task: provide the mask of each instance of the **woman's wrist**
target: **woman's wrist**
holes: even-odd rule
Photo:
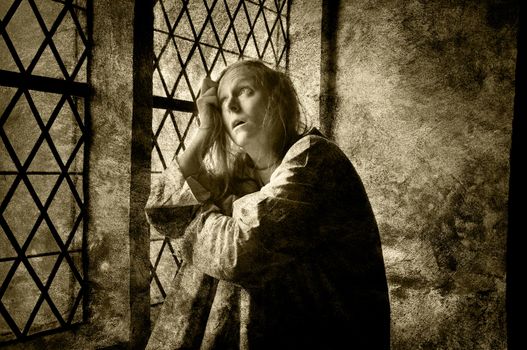
[[[197,129],[196,137],[199,138],[203,139],[204,138],[208,138],[212,136],[214,129],[214,127],[210,126],[211,127],[202,125],[197,128]]]
[[[212,128],[208,129],[197,128],[196,132],[184,151],[178,156],[178,161],[181,170],[184,176],[186,177],[197,174],[203,166],[202,161],[207,151],[208,151],[207,146],[210,142],[212,135]]]
[[[204,158],[208,150],[211,145],[212,140],[214,131],[214,127],[209,127],[202,125],[197,128],[196,133],[195,133],[191,142],[187,148],[187,150],[200,160]]]

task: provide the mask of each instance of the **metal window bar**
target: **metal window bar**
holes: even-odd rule
[[[197,110],[194,102],[199,95],[199,80],[206,75],[214,77],[227,65],[241,59],[254,58],[260,59],[269,64],[284,69],[288,69],[289,31],[289,0],[156,0],[154,4],[154,52],[152,150],[152,177],[157,176],[180,151],[185,149],[186,137],[192,133],[196,125]],[[151,303],[152,307],[162,304],[166,296],[168,286],[180,267],[181,261],[175,252],[173,241],[158,234],[151,227],[151,260],[150,269]]]
[[[0,206],[1,247],[0,258],[0,346],[75,328],[87,318],[86,250],[88,169],[87,144],[86,140],[89,109],[86,99],[91,93],[86,77],[86,68],[90,46],[91,0],[50,0],[46,2],[31,0],[15,0],[0,5],[0,36],[0,43],[6,46],[0,65],[0,93],[3,100],[8,91],[14,92],[5,106],[0,105],[0,156],[0,168],[2,200]],[[31,208],[21,207],[20,193],[25,192],[37,214],[34,223],[29,221],[27,236],[22,237],[13,217],[27,216],[27,220],[31,220]],[[22,26],[36,36],[43,34],[44,38],[27,65],[24,56],[34,48],[19,38]],[[20,141],[12,131],[24,131],[38,135],[24,159],[23,150],[17,145]],[[29,294],[31,290],[35,292],[32,308],[27,317],[20,316],[16,298]],[[41,232],[49,232],[47,243],[56,248],[41,252],[32,251]],[[68,300],[59,299],[56,290],[64,277],[69,279],[71,292]],[[71,221],[66,225],[55,214],[57,204],[61,210],[68,206]],[[62,35],[74,34],[74,47],[64,53]],[[43,199],[36,176],[51,184],[49,192]],[[48,163],[36,164],[47,158],[38,158],[43,154],[49,157],[56,170],[37,168]],[[49,271],[41,270],[37,262],[45,258],[52,258]],[[33,125],[21,125],[19,118],[21,104],[29,107],[23,121]],[[63,126],[71,127],[71,137],[64,143],[61,134]],[[57,64],[59,77],[46,69],[49,63]],[[44,96],[47,107],[52,107],[49,117],[41,103]],[[30,290],[20,290],[28,285]],[[46,49],[52,55],[45,56]],[[5,179],[13,179],[11,184]],[[46,313],[45,306],[51,311]]]

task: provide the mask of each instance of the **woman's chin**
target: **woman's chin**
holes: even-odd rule
[[[246,139],[244,138],[234,138],[233,141],[236,145],[242,148],[244,148],[248,143]]]
[[[231,138],[235,144],[242,148],[249,143],[250,139],[248,134],[246,131],[242,130],[236,130],[232,133]]]

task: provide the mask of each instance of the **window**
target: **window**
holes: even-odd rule
[[[86,208],[87,178],[86,132],[87,128],[89,87],[87,81],[88,32],[89,0],[13,0],[0,2],[0,263],[0,344],[21,340],[71,328],[85,319],[86,298],[85,271],[85,234],[87,222]]]
[[[236,0],[157,0],[154,6],[154,55],[152,128],[153,134],[153,145],[151,169],[153,179],[160,174],[178,153],[185,149],[185,142],[197,127],[195,101],[198,95],[202,78],[208,75],[213,79],[217,79],[219,73],[228,65],[241,59],[258,58],[271,65],[286,69],[288,64],[288,19],[289,3],[285,0],[240,1]],[[166,296],[169,284],[174,277],[180,265],[180,261],[175,253],[174,242],[151,229],[151,302],[153,306],[161,304]]]

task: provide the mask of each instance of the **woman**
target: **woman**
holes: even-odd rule
[[[200,126],[187,148],[165,171],[151,193],[146,210],[149,221],[158,231],[180,240],[184,262],[174,281],[173,290],[164,303],[148,345],[150,349],[198,348],[205,349],[334,349],[389,349],[389,307],[387,286],[378,230],[368,199],[359,177],[345,154],[316,130],[304,131],[302,126],[297,95],[288,77],[258,61],[241,61],[228,67],[217,83],[205,78],[198,103]]]

